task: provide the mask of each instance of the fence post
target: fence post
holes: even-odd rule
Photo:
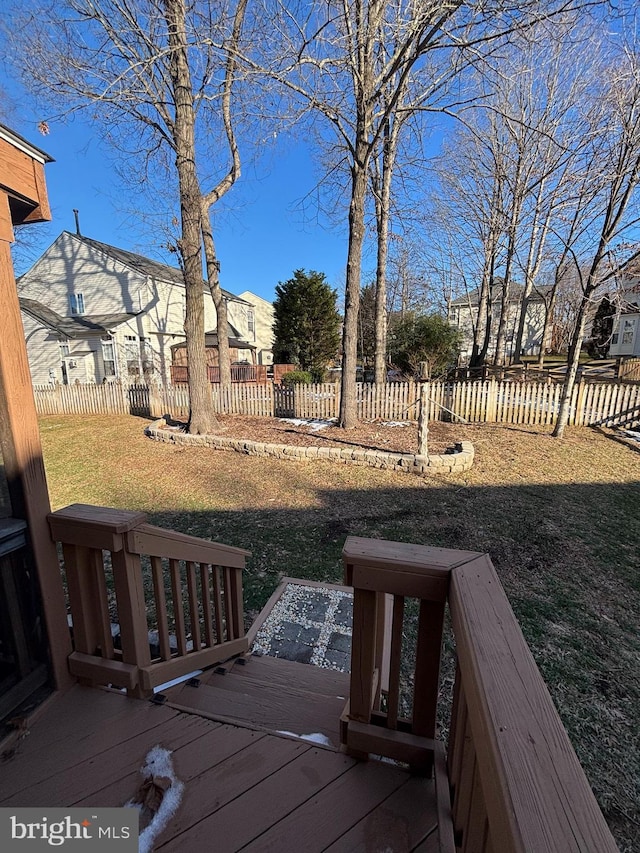
[[[418,426],[418,450],[417,455],[423,457],[428,456],[428,433],[429,405],[428,400],[429,396],[428,367],[428,362],[420,362],[420,379],[419,384],[420,392],[419,397],[420,401],[419,405]]]

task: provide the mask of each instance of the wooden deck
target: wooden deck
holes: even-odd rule
[[[396,766],[375,761],[360,762],[337,751],[253,728],[223,723],[165,705],[156,705],[112,692],[78,686],[61,696],[57,696],[34,723],[13,757],[5,758],[0,775],[0,806],[121,806],[134,795],[141,781],[139,770],[149,749],[158,744],[172,751],[176,776],[186,785],[179,811],[156,843],[155,850],[200,853],[215,846],[216,853],[239,851],[382,851],[434,853],[439,849],[433,781],[412,776]],[[198,688],[179,688],[200,696]],[[247,672],[235,676],[237,682],[247,677]]]
[[[258,729],[293,733],[297,735],[321,734],[336,749],[340,744],[339,720],[349,693],[349,674],[273,657],[256,655],[246,658],[245,666],[237,664],[225,676],[212,669],[203,673],[196,688],[185,683],[164,691],[169,703],[181,710],[188,710]]]

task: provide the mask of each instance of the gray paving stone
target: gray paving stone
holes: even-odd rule
[[[320,592],[316,594],[307,596],[300,604],[299,613],[301,619],[306,619],[312,622],[323,622],[326,620],[327,610],[331,602],[330,597],[326,594]]]
[[[351,628],[353,620],[353,599],[349,597],[341,600],[337,608],[334,618],[334,624]]]
[[[324,658],[325,664],[328,664],[332,668],[337,669],[343,672],[348,672],[350,663],[350,654],[332,649],[328,648]]]
[[[334,632],[331,636],[327,645],[328,650],[344,652],[345,653],[350,654],[351,650],[351,637],[342,633]]]
[[[297,662],[309,664],[313,655],[314,647],[310,645],[284,640],[273,640],[269,654],[275,657],[283,658],[287,660]]]

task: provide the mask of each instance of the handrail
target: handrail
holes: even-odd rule
[[[146,514],[75,504],[48,516],[53,539],[62,544],[74,639],[74,651],[68,660],[71,672],[89,684],[111,684],[126,688],[131,695],[146,696],[162,683],[245,652],[248,647],[243,615],[242,572],[249,552],[146,524]],[[111,631],[116,609],[121,649],[115,646]]]
[[[342,741],[353,753],[375,753],[408,763],[421,772],[430,773],[433,761],[443,620],[451,567],[476,556],[475,552],[457,551],[348,536],[344,549],[345,583],[354,587],[351,683],[349,702],[342,721]],[[402,647],[405,603],[406,598],[419,599],[419,610],[414,687],[411,719],[403,718],[399,712]]]
[[[438,745],[435,739],[435,703],[437,695],[442,623],[438,583],[445,585],[444,597],[448,600],[458,657],[447,759],[452,819],[456,851],[487,853],[610,853],[618,850],[508,601],[488,555],[348,537],[344,553],[347,582],[354,586],[354,616],[350,705],[342,718],[342,741],[350,751],[386,755],[430,770],[429,753],[435,753],[438,778]],[[418,643],[428,653],[416,653],[413,720],[395,719],[394,708],[397,700],[398,626],[405,596],[421,598]],[[377,709],[376,667],[384,683],[385,655],[392,673],[386,686],[390,705],[385,713]],[[394,622],[380,618],[380,595],[394,593]],[[426,604],[429,622],[422,623]],[[423,737],[422,750],[415,734]]]
[[[488,834],[494,851],[543,851],[547,853],[571,853],[575,851],[596,851],[606,853],[618,850],[512,610],[493,565],[486,554],[452,570],[449,600],[458,658],[458,682],[454,730],[449,746],[449,770],[453,791],[454,828],[463,836]]]

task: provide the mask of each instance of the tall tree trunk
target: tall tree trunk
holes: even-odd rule
[[[389,211],[391,188],[391,171],[387,162],[388,155],[387,146],[391,143],[385,139],[382,168],[382,180],[379,197],[376,197],[377,245],[375,304],[375,339],[374,362],[374,380],[377,385],[385,384],[387,380],[387,366],[386,362],[387,340],[387,297],[386,278],[388,253]]]
[[[179,187],[181,219],[181,236],[178,242],[182,260],[186,295],[185,328],[188,364],[188,381],[190,401],[189,433],[200,434],[212,432],[216,426],[211,390],[207,373],[205,341],[201,222],[201,194],[195,166],[195,121],[192,86],[188,62],[185,20],[185,8],[183,0],[165,0],[165,10],[171,53],[170,71],[175,98],[175,119],[173,131]]]
[[[491,277],[490,270],[486,264],[481,281],[478,305],[478,311],[475,323],[472,347],[472,351],[469,364],[471,368],[479,367],[482,363],[486,354],[486,347],[485,343],[489,332],[490,321],[490,316],[488,308],[490,302],[491,286],[490,287]],[[473,322],[472,306],[469,307],[471,317]]]
[[[374,362],[374,380],[377,385],[384,385],[387,380],[387,318],[386,295],[386,269],[388,250],[388,214],[382,214],[382,222],[379,226],[378,235],[376,281],[375,300],[375,339]]]
[[[248,0],[238,0],[234,16],[231,38],[227,48],[227,56],[221,106],[222,117],[231,160],[229,170],[212,190],[202,198],[202,235],[206,262],[208,283],[216,311],[216,320],[218,343],[218,356],[220,387],[230,388],[231,380],[230,351],[228,341],[228,320],[227,301],[222,292],[220,285],[220,265],[216,253],[210,214],[211,205],[220,199],[234,184],[239,178],[241,173],[241,160],[235,133],[232,112],[232,93],[237,65],[237,51],[244,21]]]
[[[364,238],[365,202],[367,182],[367,153],[363,135],[363,139],[356,149],[352,170],[352,183],[349,213],[349,235],[343,332],[343,352],[339,425],[346,429],[356,428],[357,423],[356,378],[357,356],[357,330],[360,295],[362,250]]]
[[[227,302],[220,287],[219,276],[220,266],[216,253],[209,211],[209,207],[205,202],[202,206],[202,235],[206,262],[208,282],[211,294],[216,310],[216,319],[218,343],[218,358],[220,387],[229,388],[231,384],[230,352],[228,334],[228,319]]]
[[[582,299],[568,354],[567,372],[564,383],[558,416],[552,435],[562,439],[570,414],[570,405],[578,370],[583,338],[585,330],[587,309],[590,303],[590,297],[585,295]]]
[[[540,369],[544,366],[545,354],[545,348],[546,342],[549,336],[549,330],[553,322],[553,316],[555,308],[555,290],[553,290],[550,296],[544,301],[545,307],[545,313],[540,347],[537,359],[537,365]]]
[[[515,233],[517,221],[519,215],[514,207],[510,228],[509,239],[501,300],[501,311],[498,326],[494,364],[497,366],[503,366],[506,361],[506,343],[509,316],[509,307],[510,303],[512,267],[516,249],[515,246]]]

